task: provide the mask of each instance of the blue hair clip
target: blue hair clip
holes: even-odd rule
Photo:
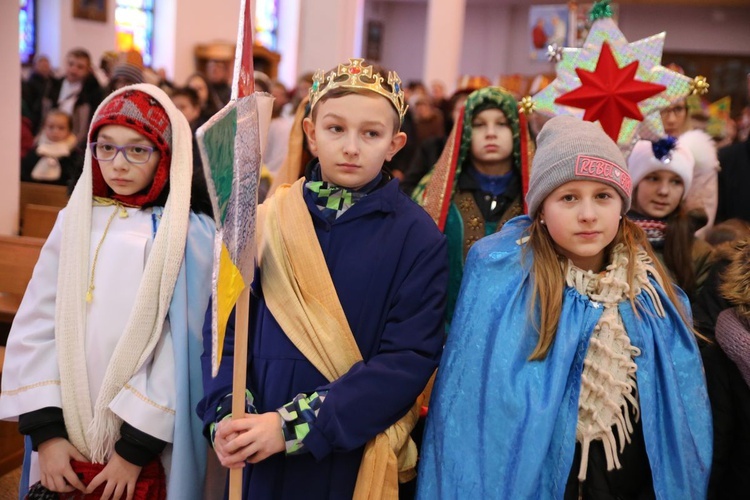
[[[658,140],[659,141],[652,142],[652,149],[655,157],[664,163],[668,163],[671,161],[672,151],[675,148],[677,140],[676,138],[671,136],[667,136],[666,138]]]

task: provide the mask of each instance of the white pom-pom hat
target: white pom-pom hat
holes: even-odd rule
[[[637,188],[638,183],[649,174],[662,170],[670,171],[676,174],[682,179],[684,186],[682,198],[684,200],[690,188],[692,182],[695,165],[695,159],[688,145],[688,141],[683,140],[683,135],[677,141],[673,149],[666,155],[661,158],[657,158],[654,151],[654,145],[651,141],[641,140],[636,143],[628,158],[628,166],[632,181],[633,189]]]

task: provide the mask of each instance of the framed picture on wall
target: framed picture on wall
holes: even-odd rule
[[[107,4],[108,0],[73,0],[73,18],[85,19],[102,22],[106,22],[107,18]]]
[[[569,23],[570,27],[568,34],[567,46],[577,48],[581,48],[586,40],[592,23],[588,16],[594,4],[593,2],[584,2],[582,3],[570,2],[570,12]],[[612,18],[615,23],[618,23],[619,13],[619,6],[613,2],[610,6],[613,14]]]
[[[567,4],[560,5],[531,5],[529,12],[529,27],[530,55],[531,59],[546,61],[546,50],[549,45],[556,44],[561,47],[565,46],[568,35],[568,23],[569,13]]]

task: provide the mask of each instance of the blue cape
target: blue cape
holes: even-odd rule
[[[530,320],[529,304],[532,293],[532,281],[529,272],[533,255],[516,241],[525,236],[530,220],[525,216],[510,220],[499,233],[480,240],[469,253],[456,312],[440,366],[428,416],[418,477],[418,498],[534,498],[545,499],[562,498],[574,457],[582,367],[589,338],[604,308],[571,288],[565,288],[556,339],[544,361],[527,361],[539,338]],[[636,297],[638,315],[627,300],[618,307],[632,344],[642,350],[636,359],[638,392],[644,438],[657,499],[705,499],[712,449],[711,412],[696,339],[662,289],[652,280],[667,315],[660,318],[650,298],[643,292]]]

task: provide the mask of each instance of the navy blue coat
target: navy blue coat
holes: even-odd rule
[[[309,394],[318,390],[329,390],[315,423],[303,442],[309,453],[287,457],[282,452],[245,469],[245,496],[252,498],[351,498],[364,446],[371,439],[405,415],[438,365],[443,342],[443,319],[448,277],[446,241],[434,223],[422,209],[399,190],[394,179],[365,197],[332,223],[322,217],[309,191],[305,191],[305,199],[338,296],[364,360],[356,364],[339,379],[330,384],[288,339],[268,309],[256,276],[251,304],[247,386],[253,394],[258,413],[273,411],[292,400],[299,393]],[[218,402],[231,391],[232,349],[234,320],[230,317],[219,376],[210,379],[210,305],[204,333],[204,386],[206,394],[198,409],[206,427],[214,421]]]

